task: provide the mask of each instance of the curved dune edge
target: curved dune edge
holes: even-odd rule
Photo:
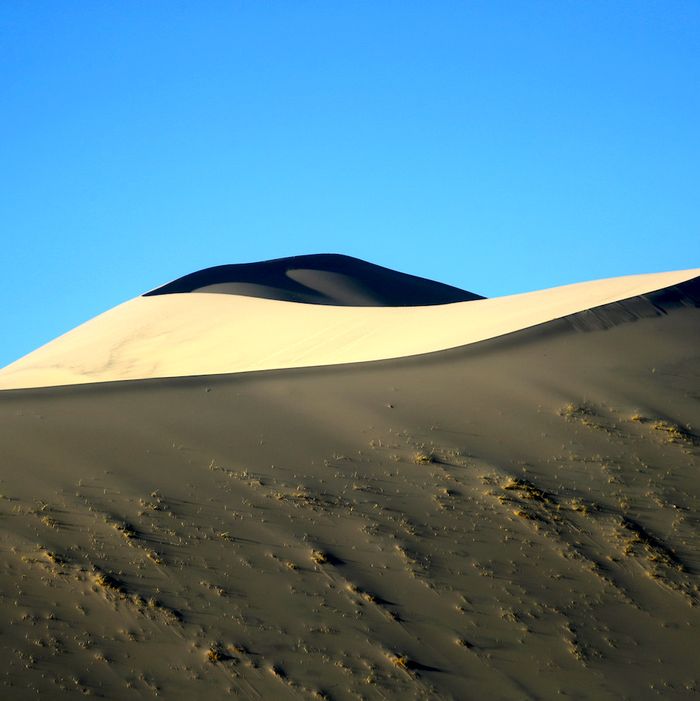
[[[203,269],[178,278],[142,295],[156,296],[165,294],[203,292],[238,295],[302,303],[337,306],[424,306],[469,301],[484,298],[479,295],[441,282],[401,272],[343,254],[312,254],[294,256],[250,263],[227,264]]]
[[[189,293],[139,297],[115,307],[0,370],[0,389],[43,387],[111,381],[218,374],[362,362],[410,356],[454,348],[500,336],[583,311],[676,285],[700,276],[700,268],[674,272],[628,276],[576,284],[511,296],[425,307],[332,307],[231,295]]]

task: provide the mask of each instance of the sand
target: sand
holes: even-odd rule
[[[135,298],[99,316],[1,370],[0,389],[21,388],[149,378],[217,374],[362,362],[423,354],[467,345],[544,323],[602,305],[618,302],[687,281],[700,275],[699,269],[676,272],[622,277],[559,287],[525,294],[437,305],[405,307],[370,306],[337,306],[309,304],[229,294],[198,292],[162,294]]]
[[[241,295],[311,304],[342,306],[424,306],[482,299],[480,295],[433,280],[403,273],[348,256],[336,254],[316,254],[289,257],[259,262],[216,266],[186,275],[148,292],[146,296],[194,292],[204,292]]]
[[[700,373],[700,282],[695,279],[497,337],[444,351],[367,363],[0,391],[0,522],[2,529],[0,568],[0,686],[4,698],[97,698],[386,699],[668,699],[696,697],[700,684],[697,662],[700,589]]]

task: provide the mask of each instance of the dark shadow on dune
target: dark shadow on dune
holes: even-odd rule
[[[384,268],[352,257],[334,254],[296,256],[253,263],[216,266],[189,274],[149,292],[143,296],[196,292],[230,294],[305,303],[344,306],[425,306],[483,299],[481,296],[446,284]]]
[[[700,278],[694,278],[685,282],[635,297],[611,303],[563,317],[568,325],[579,331],[596,331],[612,328],[622,323],[635,321],[639,319],[665,315],[672,310],[684,307],[700,307]]]
[[[435,667],[427,665],[422,664],[414,660],[408,660],[405,664],[405,668],[413,672],[444,672],[445,670]]]

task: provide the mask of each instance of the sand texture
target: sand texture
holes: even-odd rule
[[[532,306],[515,308],[519,331],[498,324],[492,338],[441,352],[434,344],[402,346],[404,358],[363,363],[0,392],[0,548],[0,693],[3,698],[208,699],[597,699],[697,698],[700,687],[700,402],[700,281],[686,277],[631,278],[604,292],[586,286],[521,296]],[[144,314],[156,345],[160,308],[150,317],[144,305],[177,302],[184,320],[193,321],[205,303],[242,305],[243,296],[176,292],[134,300],[79,329],[126,332],[131,314]],[[412,309],[427,315],[413,321],[411,338],[433,337],[452,316],[430,321],[441,312],[489,321],[469,309],[498,299]],[[385,311],[401,329],[400,309],[295,305],[302,309],[370,313],[356,321],[364,331],[354,338],[359,348],[371,348],[381,328],[366,320]],[[255,310],[273,314],[278,325],[294,303],[252,298]],[[556,320],[521,315],[543,299]],[[246,339],[263,328],[252,309],[243,321]],[[440,343],[458,346],[469,327],[447,330]],[[45,367],[49,356],[36,355],[32,372]],[[66,359],[80,344],[63,346]],[[389,354],[390,331],[380,344]]]

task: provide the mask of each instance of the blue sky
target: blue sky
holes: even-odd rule
[[[602,277],[700,266],[700,2],[688,1],[417,2],[385,0],[329,2],[299,0],[163,2],[78,0],[71,2],[0,2],[0,228],[2,261],[0,366],[102,311],[180,275],[210,265],[316,252],[340,252],[493,296]]]

